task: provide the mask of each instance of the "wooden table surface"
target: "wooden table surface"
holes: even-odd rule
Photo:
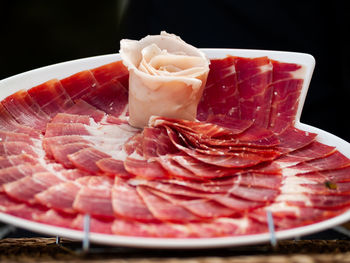
[[[58,246],[55,238],[38,238],[7,238],[0,240],[0,262],[102,262],[145,263],[149,262],[172,263],[180,262],[193,263],[260,263],[264,262],[279,263],[305,263],[320,262],[324,263],[337,262],[350,262],[350,240],[300,240],[278,241],[278,247],[274,248],[269,245],[263,245],[217,249],[187,250],[164,250],[111,247],[92,245],[88,253],[81,252],[82,243],[64,239],[63,238]]]

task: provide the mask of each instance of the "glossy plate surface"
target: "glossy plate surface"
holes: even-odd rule
[[[201,49],[206,53],[209,58],[222,58],[228,55],[247,57],[252,57],[267,56],[271,59],[300,64],[306,66],[306,75],[301,94],[298,110],[296,117],[296,127],[303,130],[313,132],[318,134],[317,139],[321,142],[332,146],[336,146],[339,151],[350,158],[350,144],[342,139],[324,131],[308,125],[300,123],[300,117],[315,64],[314,58],[310,55],[301,53],[257,50],[227,49]],[[268,242],[270,238],[270,233],[251,235],[216,238],[189,238],[183,239],[130,237],[124,236],[90,233],[89,236],[91,242],[103,244],[123,246],[151,248],[209,248],[229,246],[238,246]],[[101,56],[93,57],[70,61],[49,66],[29,71],[0,81],[0,101],[8,96],[21,89],[28,89],[53,78],[61,79],[83,70],[94,68],[120,59],[119,53]],[[84,232],[65,228],[52,226],[23,219],[2,213],[0,213],[0,221],[32,231],[48,235],[65,237],[80,240],[84,239]],[[343,223],[350,220],[350,210],[338,216],[321,222],[306,226],[276,232],[277,239],[282,239],[298,237],[327,229]]]

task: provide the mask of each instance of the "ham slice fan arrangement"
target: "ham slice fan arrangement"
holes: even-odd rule
[[[97,233],[151,237],[192,238],[246,235],[268,232],[266,212],[271,210],[276,230],[283,230],[314,223],[340,214],[350,208],[350,160],[333,147],[320,143],[316,134],[295,128],[294,123],[303,81],[303,66],[271,60],[267,57],[248,58],[229,56],[225,58],[211,60],[209,74],[198,105],[196,119],[190,120],[160,116],[151,116],[146,127],[136,128],[129,125],[128,97],[129,89],[129,70],[119,61],[77,73],[62,80],[54,79],[37,86],[16,92],[0,102],[0,212],[29,220],[57,226],[79,230],[83,229],[83,218],[87,213],[91,218],[90,230]]]

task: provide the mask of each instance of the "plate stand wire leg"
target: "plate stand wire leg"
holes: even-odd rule
[[[276,248],[277,246],[277,238],[276,238],[274,222],[273,217],[271,211],[267,211],[266,215],[267,217],[268,227],[270,234],[270,242],[273,248]]]
[[[89,251],[90,245],[89,239],[90,227],[90,215],[88,214],[87,213],[84,217],[83,227],[84,233],[84,235],[82,243],[82,251],[83,253],[87,253]]]

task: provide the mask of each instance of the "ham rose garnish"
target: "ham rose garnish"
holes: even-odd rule
[[[196,48],[186,43],[176,35],[161,32],[160,35],[147,36],[139,41],[125,39],[121,41],[121,48],[120,53],[124,64],[128,67],[129,73],[129,122],[131,126],[142,128],[148,125],[149,118],[153,115],[180,119],[195,120],[197,112],[197,107],[205,85],[209,70],[209,61],[204,54]]]

